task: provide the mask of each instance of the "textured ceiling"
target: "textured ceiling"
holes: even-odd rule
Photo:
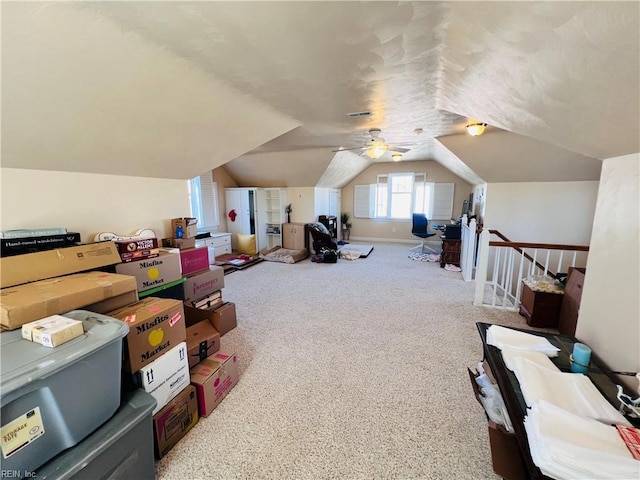
[[[386,141],[408,147],[404,160],[436,160],[471,183],[505,181],[590,180],[599,178],[599,159],[640,151],[640,3],[634,2],[127,2],[36,3],[2,1],[2,166],[178,178],[189,178],[223,164],[240,185],[341,186],[372,162],[353,153],[331,152],[340,147],[358,147],[365,144],[369,128],[380,128]],[[485,136],[470,138],[463,131],[470,119],[489,123]],[[371,111],[370,117],[348,118],[346,112]],[[422,136],[411,133],[422,127]],[[390,161],[389,153],[378,161]]]

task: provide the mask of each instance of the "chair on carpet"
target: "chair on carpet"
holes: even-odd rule
[[[320,252],[323,247],[332,250],[337,250],[337,245],[334,241],[329,231],[324,224],[317,222],[313,222],[306,225],[306,226],[313,240],[313,249],[316,253]]]
[[[425,214],[414,213],[412,219],[412,234],[422,239],[422,243],[410,249],[413,250],[420,248],[421,253],[424,253],[426,249],[433,253],[439,253],[431,248],[425,245],[425,239],[429,238],[436,235],[435,231],[430,233],[428,225],[429,222]]]

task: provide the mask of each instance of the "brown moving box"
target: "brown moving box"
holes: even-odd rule
[[[170,253],[161,251],[159,256],[154,258],[133,261],[116,265],[116,270],[118,273],[135,276],[137,280],[137,288],[139,293],[158,287],[166,285],[182,278],[180,261],[180,257],[178,253]]]
[[[224,398],[237,382],[239,377],[237,356],[235,353],[221,350],[197,365],[191,371],[191,382],[196,388],[198,396],[198,405],[200,416],[208,416]]]
[[[216,352],[220,349],[220,334],[209,321],[204,320],[186,329],[187,339],[187,350],[189,367],[190,369],[203,360]]]
[[[170,451],[172,447],[176,445],[180,439],[184,437],[199,420],[196,390],[193,385],[189,385],[173,399],[163,408],[153,416],[153,425],[155,442],[154,443],[155,457],[160,459]]]
[[[208,269],[187,276],[183,285],[185,296],[185,302],[202,298],[216,291],[221,290],[224,286],[224,271],[223,267],[217,266],[209,266]]]
[[[0,287],[3,288],[89,270],[120,263],[121,259],[114,242],[103,242],[76,246],[0,258]]]
[[[197,218],[189,217],[183,218],[176,218],[172,219],[172,231],[174,235],[178,226],[182,227],[183,231],[183,238],[194,238],[197,234]]]
[[[185,311],[187,326],[190,326],[202,320],[208,320],[222,336],[232,330],[237,326],[236,310],[234,302],[227,302],[222,305],[211,310],[201,309],[196,308],[185,305],[184,307]]]
[[[105,314],[109,312],[134,303],[139,300],[137,290],[129,292],[83,307],[83,309],[89,311],[97,313]]]
[[[125,341],[124,349],[127,355],[127,360],[123,366],[125,370],[134,373],[144,366],[150,363],[164,353],[180,343],[186,341],[186,330],[184,317],[183,304],[177,300],[165,298],[148,297],[134,304],[107,313],[107,315],[121,320],[128,324],[130,329]]]
[[[185,249],[194,248],[196,243],[195,237],[190,238],[184,238],[180,239],[172,238],[166,238],[162,239],[162,247],[170,247],[177,248],[181,250]]]
[[[0,290],[0,322],[4,328],[11,330],[18,328],[26,323],[56,314],[65,313],[71,310],[78,309],[112,297],[125,294],[136,290],[136,280],[133,276],[106,273],[102,272],[85,272],[16,286]]]

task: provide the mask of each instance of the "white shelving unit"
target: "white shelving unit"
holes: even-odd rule
[[[286,193],[286,189],[282,188],[258,188],[257,193],[258,226],[259,232],[258,238],[259,250],[271,248],[277,245],[282,245],[282,225],[285,221]]]

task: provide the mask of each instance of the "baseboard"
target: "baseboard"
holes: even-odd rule
[[[372,237],[360,237],[351,235],[349,242],[353,241],[356,242],[380,242],[397,243],[417,245],[421,244],[421,240],[417,237],[415,240],[403,239],[380,238]],[[425,240],[425,245],[429,244],[442,248],[442,240],[438,239],[439,240]]]

